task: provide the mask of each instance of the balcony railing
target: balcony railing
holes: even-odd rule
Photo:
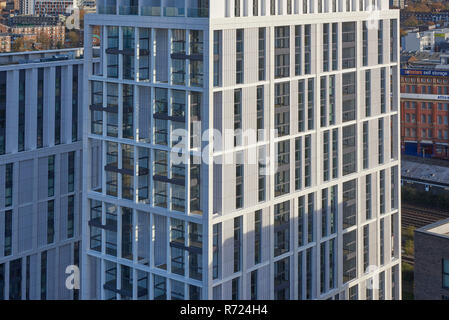
[[[101,14],[116,14],[116,6],[108,6],[98,5],[98,13]]]
[[[187,13],[188,11],[188,17],[201,18],[205,18],[209,17],[209,9],[207,8],[188,8]]]
[[[187,8],[169,7],[153,6],[141,5],[140,8],[140,15],[145,16],[160,16],[162,15],[168,17],[185,17],[187,12],[187,17],[192,18],[209,18],[209,8]],[[131,15],[139,15],[139,6],[119,6],[118,11],[116,6],[97,5],[97,14],[108,14]]]
[[[142,6],[141,9],[141,15],[146,16],[160,16],[161,14],[161,7],[153,6]]]
[[[119,9],[119,14],[122,15],[138,15],[138,11],[139,7],[137,6],[120,6]]]

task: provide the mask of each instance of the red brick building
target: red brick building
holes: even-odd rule
[[[401,144],[403,153],[413,155],[449,159],[449,125],[448,121],[449,113],[449,70],[429,69],[408,69],[401,69]]]

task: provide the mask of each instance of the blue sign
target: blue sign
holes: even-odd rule
[[[429,76],[448,77],[449,75],[449,71],[431,70],[427,70],[407,69],[401,69],[401,75],[416,76]]]

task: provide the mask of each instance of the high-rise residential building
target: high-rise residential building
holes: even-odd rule
[[[83,220],[82,299],[401,299],[400,265],[399,122],[399,10],[390,10],[388,0],[372,1],[340,0],[247,0],[98,0],[96,14],[85,16],[85,95],[83,171]],[[101,30],[101,67],[95,71],[91,67],[93,30]]]
[[[0,300],[31,299],[79,299],[79,290],[72,291],[66,288],[66,268],[71,265],[79,265],[81,257],[81,242],[82,138],[83,64],[81,48],[4,54],[0,55]]]

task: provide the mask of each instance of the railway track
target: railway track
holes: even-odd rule
[[[425,209],[418,207],[403,204],[401,213],[402,217],[402,228],[406,228],[410,226],[417,228],[419,228],[432,223],[436,222],[440,220],[449,218],[449,211],[438,210],[434,209]]]

